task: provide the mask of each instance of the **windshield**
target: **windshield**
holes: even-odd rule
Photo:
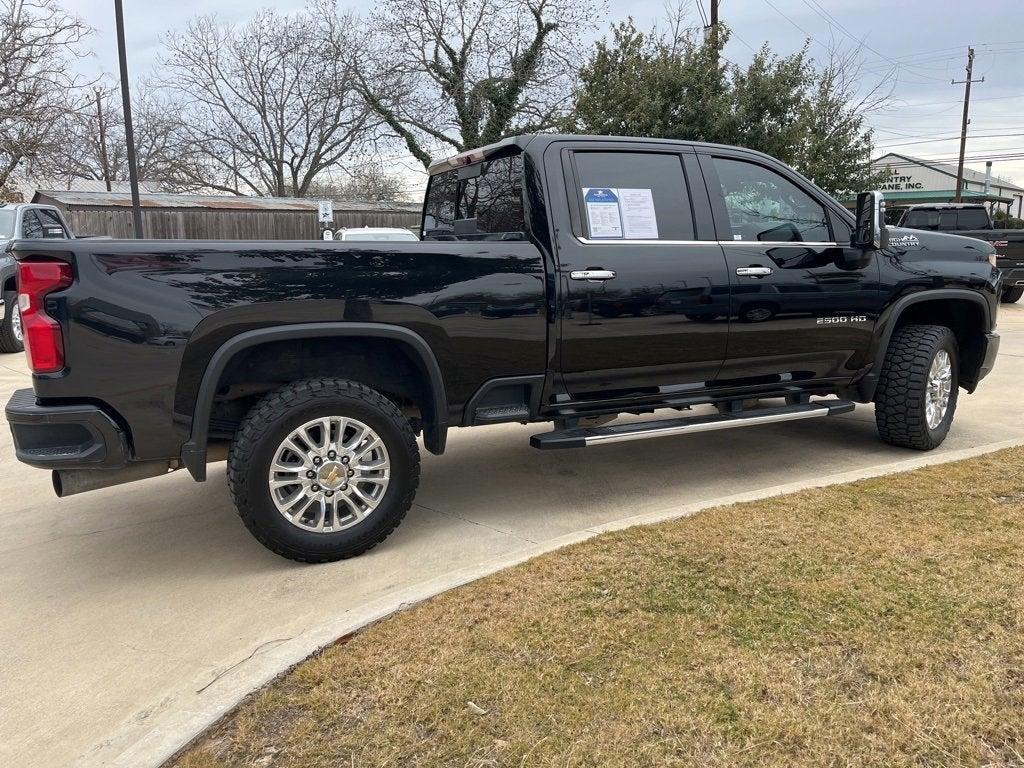
[[[966,208],[960,210],[958,214],[958,229],[963,230],[980,230],[987,229],[991,227],[989,216],[987,210],[980,208]]]
[[[962,209],[925,209],[909,210],[902,219],[901,226],[914,229],[946,231],[957,231],[986,229],[990,228],[989,216],[986,210],[982,208],[964,208]]]
[[[345,232],[342,238],[345,241],[417,241],[416,236],[412,232],[374,233],[353,232],[351,233]]]
[[[0,208],[0,240],[9,239],[13,239],[16,216],[16,211],[12,208]]]

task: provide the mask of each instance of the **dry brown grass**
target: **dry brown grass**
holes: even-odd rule
[[[389,619],[316,656],[244,704],[174,764],[180,768],[271,765],[304,768],[351,766],[874,766],[1024,766],[1024,448],[964,462],[703,512],[694,518],[602,536],[458,589]]]

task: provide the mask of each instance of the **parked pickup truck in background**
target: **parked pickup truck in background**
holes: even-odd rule
[[[421,471],[417,433],[428,451],[441,454],[451,427],[553,421],[554,428],[530,438],[537,449],[565,449],[834,415],[873,401],[879,435],[890,444],[928,451],[942,443],[950,428],[961,389],[971,393],[994,365],[999,339],[995,329],[1000,281],[991,244],[965,237],[885,227],[880,193],[863,193],[855,216],[802,176],[767,155],[732,147],[657,140],[540,135],[513,138],[450,158],[431,167],[419,242],[18,241],[14,245],[34,387],[15,393],[5,410],[20,461],[51,470],[59,497],[186,468],[196,480],[206,479],[207,463],[226,457],[230,492],[244,523],[265,546],[286,557],[317,563],[356,555],[378,544],[396,527],[412,503]],[[701,406],[715,406],[696,415],[609,424],[617,416]]]
[[[1003,276],[1001,301],[1005,303],[1016,303],[1024,294],[1024,229],[996,229],[986,206],[979,204],[950,203],[946,204],[922,204],[908,207],[901,217],[899,227],[951,233],[983,240],[992,244],[997,251],[997,265]]]
[[[59,210],[51,206],[31,204],[8,204],[0,202],[0,353],[22,352],[23,340],[17,297],[14,258],[5,252],[11,242],[18,239],[67,239],[72,236],[71,231]]]

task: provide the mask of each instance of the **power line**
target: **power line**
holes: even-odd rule
[[[784,18],[793,26],[801,32],[808,38],[826,50],[828,50],[828,46],[825,45],[797,23],[790,17],[782,11],[769,0],[765,0],[766,4],[767,4],[780,15]]]
[[[706,13],[704,9],[702,0],[696,0],[696,4],[698,11],[702,24],[705,28],[709,26],[708,19]]]

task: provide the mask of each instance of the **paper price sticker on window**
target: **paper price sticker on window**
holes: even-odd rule
[[[589,236],[593,239],[655,239],[659,238],[652,189],[600,188],[583,188],[584,199],[589,227]]]
[[[653,197],[651,189],[625,189],[619,188],[618,193],[624,228],[625,239],[655,239],[659,237]]]
[[[596,239],[621,239],[623,235],[622,221],[618,197],[613,189],[607,188],[585,188],[583,191],[589,225],[590,237]]]

